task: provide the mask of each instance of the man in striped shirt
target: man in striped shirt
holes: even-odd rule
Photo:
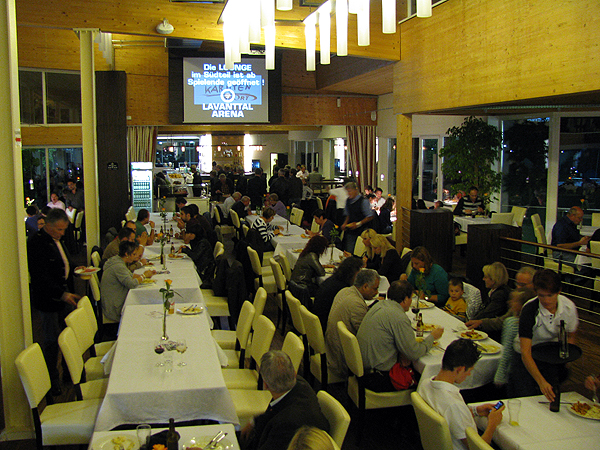
[[[462,215],[483,214],[484,212],[484,205],[483,200],[478,194],[478,187],[472,186],[469,190],[469,195],[460,199],[453,213],[458,216]]]
[[[273,246],[271,242],[274,236],[280,234],[284,227],[277,226],[270,223],[273,219],[275,215],[275,211],[271,208],[268,207],[263,209],[262,215],[257,218],[252,225],[252,228],[258,230],[265,244],[264,251],[270,251],[274,250]]]

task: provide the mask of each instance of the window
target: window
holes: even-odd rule
[[[81,124],[81,99],[80,76],[77,72],[51,72],[20,69],[19,73],[21,114],[21,123],[30,125],[41,124]]]

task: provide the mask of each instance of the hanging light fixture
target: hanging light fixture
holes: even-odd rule
[[[275,6],[275,0],[261,0],[261,27],[264,28],[268,25],[274,24]]]
[[[359,11],[357,15],[358,46],[370,46],[370,0],[356,0],[360,2],[359,4]]]
[[[358,14],[358,13],[360,9],[360,1],[362,0],[348,0],[348,12],[352,14]]]
[[[249,42],[252,43],[257,43],[257,44],[261,42],[261,0],[245,0],[249,5],[248,9],[249,31]]]
[[[385,34],[392,34],[396,32],[396,0],[382,0],[382,32]]]
[[[430,0],[417,0],[417,17],[425,18],[427,17],[431,17],[432,15],[432,1]]]
[[[276,32],[275,23],[264,27],[265,35],[265,66],[267,70],[274,70],[275,66],[275,48]]]
[[[284,11],[288,11],[293,9],[293,0],[277,0],[276,6],[277,10]]]
[[[347,40],[348,40],[348,0],[336,0],[336,32],[337,56],[347,56],[348,52]]]
[[[306,71],[315,71],[316,67],[316,13],[312,13],[304,20],[305,30],[306,63]]]
[[[331,12],[331,4],[329,0],[319,7],[317,11],[319,16],[320,49],[320,64],[330,64],[330,32],[331,20],[330,16]]]

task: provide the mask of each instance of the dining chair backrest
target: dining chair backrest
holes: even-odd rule
[[[232,209],[230,209],[229,214],[233,226],[238,230],[241,228],[241,224],[238,213]]]
[[[298,226],[301,226],[302,220],[302,219],[304,212],[301,208],[293,207],[291,212],[290,221],[293,225],[294,224]]]
[[[213,209],[214,213],[214,217],[217,224],[220,225],[222,224],[221,211],[220,207],[219,206],[215,204]]]
[[[527,209],[526,207],[513,206],[511,210],[511,212],[513,215],[513,224],[519,227],[522,227],[525,215],[526,215]]]
[[[248,233],[249,229],[249,227],[245,224],[242,225],[242,230],[244,237],[246,237]]]
[[[360,378],[364,375],[364,370],[362,358],[357,338],[350,332],[342,321],[338,321],[337,326],[343,352],[346,363],[351,372],[356,376]]]
[[[252,344],[250,354],[251,357],[258,365],[264,353],[269,351],[275,331],[275,327],[271,320],[262,314],[258,319],[254,331]]]
[[[77,211],[74,209],[68,209],[67,207],[66,212],[66,213],[71,223],[75,223],[75,219]]]
[[[217,241],[214,247],[213,254],[214,259],[216,260],[217,258],[225,253],[225,251],[223,243],[219,241]]]
[[[310,231],[314,233],[317,233],[319,231],[320,227],[316,222],[314,218],[313,219],[311,225]]]
[[[81,227],[84,215],[84,211],[79,211],[76,216],[75,223],[75,229],[80,229]]]
[[[100,267],[101,259],[101,257],[98,251],[94,251],[91,255],[91,261],[94,267]]]
[[[592,254],[600,255],[600,241],[590,241],[589,243],[590,249]],[[600,258],[591,258],[590,257],[591,261],[592,268],[599,269],[600,267]]]
[[[301,339],[291,331],[287,333],[282,346],[282,351],[287,354],[290,358],[294,367],[295,372],[297,373],[304,354],[304,345]]]
[[[600,227],[600,213],[592,213],[592,227]]]
[[[470,284],[465,282],[463,285],[464,294],[463,296],[465,301],[467,305],[467,310],[466,312],[468,320],[472,318],[481,310],[483,305],[482,300],[481,293],[480,289]]]
[[[323,204],[322,199],[318,196],[313,197],[315,198],[317,205],[318,209],[324,210],[323,209]]]
[[[479,434],[477,430],[472,427],[466,427],[466,437],[468,445],[469,450],[493,450],[493,447],[488,444]]]
[[[130,206],[127,211],[126,214],[126,219],[130,221],[134,221],[136,219],[136,215],[135,210],[133,207],[134,206]]]
[[[542,225],[540,216],[538,213],[531,215],[531,219],[534,229],[536,228],[534,227],[540,226]]]
[[[321,354],[326,353],[325,341],[321,324],[319,318],[308,310],[303,304],[299,307],[309,346],[313,349],[316,354]]]
[[[423,450],[452,450],[452,443],[448,424],[446,420],[436,411],[415,391],[411,393],[411,400],[417,419]]]
[[[293,296],[289,290],[285,292],[286,301],[292,318],[292,324],[299,334],[304,335],[306,334],[306,332],[300,310],[301,304],[300,300]]]
[[[48,392],[51,386],[50,377],[41,348],[38,343],[34,343],[21,352],[16,358],[15,363],[28,400],[31,409],[36,408]]]
[[[76,337],[78,343],[81,350],[81,354],[85,353],[94,343],[94,333],[91,328],[84,309],[82,308],[78,308],[74,310],[65,318],[65,322],[68,327],[72,328]]]
[[[254,295],[253,305],[255,309],[255,316],[254,314],[253,324],[252,328],[255,329],[257,320],[263,314],[267,299],[268,295],[266,291],[263,287],[259,287],[256,292],[255,297]]]
[[[547,245],[546,235],[545,232],[544,227],[540,225],[534,228],[534,232],[536,237],[537,242],[540,244]],[[551,251],[540,247],[538,251],[539,254],[543,254],[547,252],[550,256]]]
[[[285,277],[287,282],[288,282],[288,284],[291,279],[292,270],[288,259],[285,254],[281,254],[283,255],[278,256],[278,260],[282,268]]]
[[[255,313],[255,309],[252,303],[246,300],[243,304],[240,312],[236,328],[236,337],[242,349],[246,349],[249,337],[254,319]]]
[[[97,333],[98,325],[95,313],[89,297],[85,296],[78,301],[77,306],[78,309],[82,309],[85,311],[85,315],[88,321],[88,323],[92,330],[95,335],[96,331]]]
[[[82,356],[82,352],[80,348],[74,331],[71,327],[67,326],[60,334],[58,338],[58,343],[68,368],[72,381],[75,385],[80,383],[84,367],[84,362]]]
[[[253,271],[256,277],[258,277],[262,276],[262,267],[259,256],[257,251],[252,248],[251,246],[247,246],[247,250]]]
[[[501,224],[512,225],[513,221],[513,214],[511,213],[493,213],[491,219],[491,223],[494,224]]]
[[[286,280],[281,267],[279,263],[275,259],[271,257],[269,261],[275,280],[276,286],[281,296],[286,288]]]
[[[353,254],[360,257],[365,253],[366,247],[363,242],[363,238],[359,235],[356,240],[355,247],[354,246]]]
[[[101,297],[99,284],[98,279],[95,273],[90,277],[89,281],[92,294],[93,297],[96,302],[100,302],[101,301]]]
[[[341,448],[343,444],[351,419],[348,413],[341,403],[330,394],[323,390],[317,391],[317,397],[322,413],[327,419],[330,425],[329,435],[333,438],[334,442]]]

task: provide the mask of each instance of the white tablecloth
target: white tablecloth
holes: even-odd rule
[[[491,218],[479,217],[473,218],[469,216],[454,216],[454,222],[458,223],[461,227],[461,231],[468,232],[468,226],[472,224],[474,225],[491,224]]]
[[[176,427],[176,431],[180,434],[179,446],[186,445],[193,439],[196,440],[204,439],[205,436],[211,439],[220,431],[226,432],[227,436],[224,438],[233,444],[232,450],[239,450],[239,445],[236,438],[234,425],[228,424],[219,424],[217,425],[212,425],[185,427]],[[135,442],[137,442],[136,429],[124,431],[112,431],[94,432],[89,449],[96,450],[93,445],[100,445],[105,439],[109,437],[126,436],[131,438]],[[166,428],[151,429],[153,435],[165,430]]]
[[[559,413],[550,412],[548,403],[540,404],[539,401],[546,401],[544,395],[520,398],[521,406],[518,426],[511,426],[508,407],[504,410],[502,421],[494,433],[493,440],[502,450],[535,450],[600,449],[600,421],[591,420],[578,417],[568,411],[571,405],[561,404]],[[582,401],[589,401],[576,392],[561,393],[561,401],[569,402]],[[476,423],[480,429],[484,430],[487,425],[487,418],[477,416]],[[507,404],[507,400],[503,401]]]
[[[423,321],[427,324],[434,324],[443,326],[445,330],[439,341],[439,347],[436,347],[413,363],[415,369],[422,374],[422,379],[435,376],[441,368],[442,359],[445,348],[452,342],[460,337],[460,332],[465,329],[464,323],[447,313],[437,307],[426,309],[421,309],[423,316]],[[469,389],[479,387],[493,381],[494,376],[500,360],[501,353],[491,355],[482,355],[476,364],[472,373],[464,382],[460,384],[460,389]],[[489,338],[481,341],[477,343],[498,345],[501,349],[502,345]],[[409,318],[413,319],[414,315],[410,310],[407,314]],[[454,328],[461,331],[453,331]]]
[[[186,338],[188,349],[181,358],[188,364],[182,368],[177,366],[180,355],[173,351],[174,364],[172,373],[165,373],[162,367],[156,367],[156,363],[166,355],[157,355],[154,351],[154,342],[160,338],[162,333],[162,315],[157,305],[128,305],[123,316],[107,391],[95,425],[95,431],[107,431],[120,424],[153,423],[166,423],[171,416],[177,421],[200,419],[210,419],[224,422],[239,423],[234,406],[222,376],[221,367],[210,329],[206,311],[202,314],[189,316],[175,314],[167,316],[167,334],[171,340]]]

